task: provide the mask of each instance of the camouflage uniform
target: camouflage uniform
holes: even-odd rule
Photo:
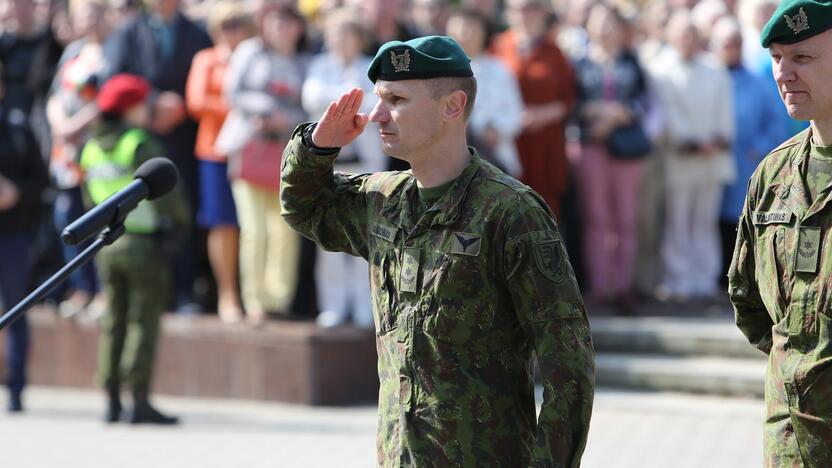
[[[737,324],[753,345],[769,355],[765,387],[766,417],[764,428],[766,466],[779,467],[791,466],[832,467],[832,339],[832,281],[832,253],[827,251],[832,233],[832,209],[827,209],[827,202],[832,199],[832,157],[817,158],[811,145],[811,130],[806,130],[777,148],[759,165],[750,182],[744,210],[739,223],[737,243],[729,273],[729,293],[734,307]]]
[[[471,163],[434,205],[417,217],[418,193],[416,180],[410,172],[390,172],[365,175],[333,173],[334,156],[312,155],[301,137],[305,124],[296,131],[285,151],[281,190],[282,213],[290,225],[328,250],[346,252],[369,260],[380,378],[378,458],[379,466],[529,466],[552,467],[578,466],[586,441],[593,397],[594,357],[585,308],[553,217],[540,196],[479,158],[474,150]],[[539,358],[545,396],[539,419],[535,417],[534,386],[531,359],[533,351]]]

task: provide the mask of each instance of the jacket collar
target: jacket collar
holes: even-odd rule
[[[381,212],[384,217],[400,228],[411,231],[415,224],[416,230],[410,234],[415,235],[434,225],[449,225],[455,223],[459,216],[462,205],[467,195],[469,185],[478,172],[481,166],[481,160],[476,150],[469,146],[471,159],[468,165],[449,188],[434,205],[428,208],[421,216],[419,220],[414,219],[414,207],[418,202],[418,194],[417,181],[412,175],[404,184],[398,195],[390,197],[386,200]]]
[[[812,131],[810,126],[798,139],[795,143],[797,148],[790,160],[789,171],[785,178],[784,184],[778,194],[781,199],[791,210],[801,222],[806,219],[822,211],[832,199],[832,190],[828,187],[819,193],[815,200],[810,201],[804,175],[806,173],[812,140]]]

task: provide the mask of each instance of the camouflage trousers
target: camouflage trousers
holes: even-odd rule
[[[829,366],[832,347],[832,319],[823,313],[816,314],[817,325],[809,327],[814,332],[793,332],[799,328],[788,324],[790,320],[803,324],[807,317],[794,312],[772,327],[773,346],[770,354],[765,386],[766,416],[764,427],[764,463],[766,467],[775,468],[800,467],[825,468],[832,467],[832,370]]]
[[[125,234],[122,238],[102,250],[97,257],[97,264],[102,285],[106,293],[109,304],[108,312],[102,317],[99,344],[98,376],[101,384],[106,388],[116,388],[122,383],[128,384],[135,390],[146,392],[150,386],[159,330],[160,318],[168,303],[172,281],[169,262],[160,251],[157,240],[149,236]]]

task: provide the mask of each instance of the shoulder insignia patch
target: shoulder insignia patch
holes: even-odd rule
[[[537,243],[533,245],[534,257],[539,271],[550,280],[556,283],[560,283],[564,280],[566,270],[565,263],[559,241],[552,240]]]
[[[452,242],[451,253],[473,256],[478,256],[481,248],[481,236],[473,234],[468,234],[459,232],[455,232]]]

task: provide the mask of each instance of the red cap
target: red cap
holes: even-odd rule
[[[115,114],[120,114],[145,100],[150,91],[150,85],[145,79],[139,76],[130,74],[119,74],[114,76],[103,84],[96,98],[96,103],[101,112]]]

